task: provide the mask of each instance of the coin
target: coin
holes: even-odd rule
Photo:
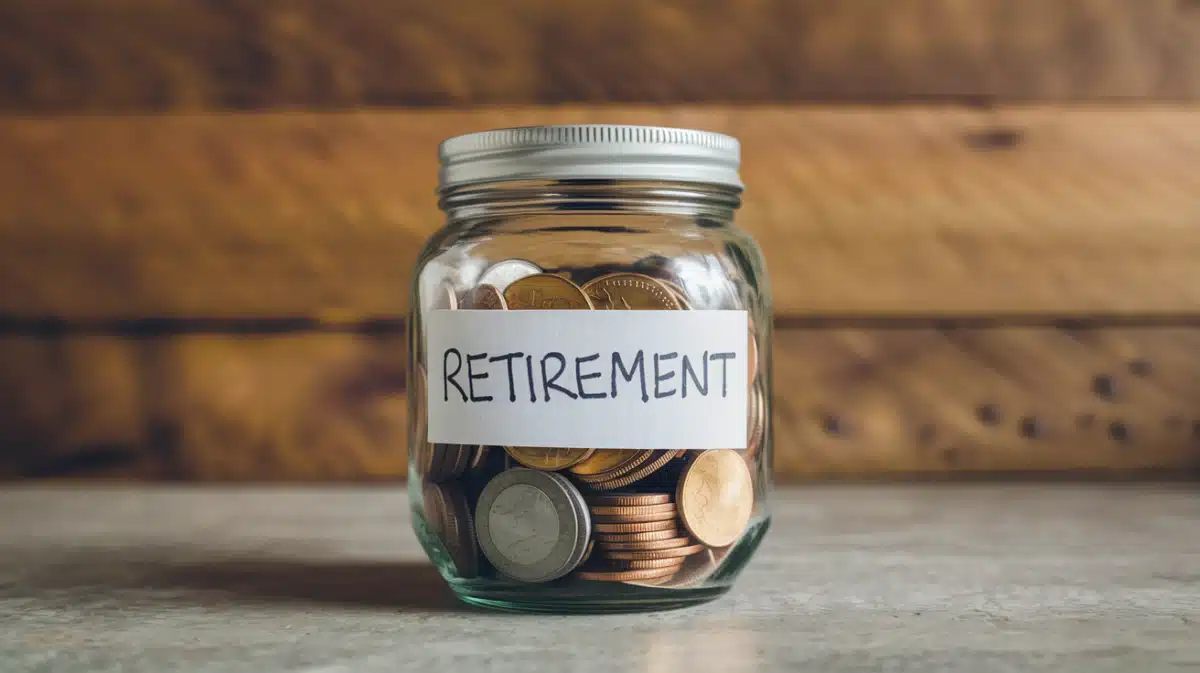
[[[747,356],[748,364],[748,383],[752,386],[757,378],[758,370],[758,362],[759,356],[756,336],[752,326],[749,332]]]
[[[510,285],[516,281],[529,276],[542,273],[542,269],[535,264],[526,260],[518,259],[509,259],[497,263],[487,268],[480,276],[478,280],[479,285],[491,285],[502,292]]]
[[[651,450],[640,450],[638,451],[621,451],[627,454],[621,463],[612,469],[594,474],[575,473],[579,480],[589,484],[611,481],[624,476],[649,460],[656,457],[656,452]]]
[[[604,276],[588,282],[582,288],[597,310],[678,310],[681,306],[670,290],[653,278],[641,274],[627,273],[618,273]]]
[[[634,569],[621,569],[601,568],[593,569],[585,568],[575,573],[575,577],[582,580],[610,582],[622,582],[653,579],[671,576],[677,570],[673,565],[662,568]]]
[[[731,450],[708,450],[699,454],[685,467],[678,484],[676,498],[680,518],[691,535],[704,544],[715,547],[729,546],[739,538],[748,524],[753,507],[754,495],[751,476],[745,461],[738,452]]]
[[[663,520],[670,521],[674,521],[677,515],[674,511],[666,513],[630,513],[626,514],[592,515],[595,521],[605,523],[627,523],[661,521]]]
[[[485,555],[498,571],[518,581],[531,582],[546,582],[567,574],[579,563],[587,552],[590,523],[586,506],[580,494],[571,483],[560,475],[522,468],[515,468],[498,474],[483,488],[476,510],[476,528],[479,544]]]
[[[750,462],[757,456],[762,447],[766,432],[766,407],[764,395],[759,387],[755,386],[752,390],[749,399],[749,411],[747,449],[745,459]]]
[[[670,539],[680,535],[679,531],[675,528],[664,530],[636,533],[597,533],[596,537],[599,541],[604,542],[623,543],[652,541]]]
[[[604,540],[599,541],[600,548],[607,554],[610,551],[628,551],[669,549],[688,546],[694,542],[689,537],[676,537],[663,540],[631,542],[611,542]]]
[[[690,557],[677,557],[675,558],[618,561],[614,562],[625,568],[634,569],[665,568],[674,568],[679,570]]]
[[[673,530],[677,527],[677,519],[668,520],[647,522],[627,523],[596,522],[594,528],[597,533],[612,533],[625,534],[656,531]]]
[[[638,458],[638,451],[619,449],[599,449],[586,459],[568,469],[574,474],[591,476],[608,473],[619,469]]]
[[[425,507],[426,521],[432,531],[442,542],[455,567],[456,574],[464,578],[473,578],[478,574],[479,564],[478,551],[473,524],[466,499],[461,490],[452,484],[441,485],[427,482],[422,490]]]
[[[678,572],[666,585],[674,587],[694,585],[711,576],[717,569],[731,548],[717,549],[710,548],[698,554],[686,557]]]
[[[653,452],[659,454],[652,460],[625,475],[607,481],[595,483],[588,482],[590,487],[597,490],[611,490],[624,487],[647,477],[663,467],[673,459],[684,452],[680,451],[665,450]]]
[[[668,516],[676,514],[676,507],[674,503],[667,503],[665,504],[638,506],[609,506],[599,505],[591,507],[591,511],[594,516],[641,515],[659,514]]]
[[[508,286],[503,295],[509,310],[590,310],[592,306],[585,293],[571,281],[555,275],[542,273],[525,277]]]
[[[468,470],[473,473],[477,473],[484,469],[486,465],[489,447],[485,445],[475,446]]]
[[[657,550],[613,551],[606,552],[605,557],[616,560],[646,560],[683,557],[699,553],[708,548],[703,544],[694,544],[688,546]]]
[[[590,456],[594,449],[583,449],[544,447],[504,447],[506,452],[515,460],[522,465],[534,469],[546,471],[555,471],[564,469],[581,462]]]
[[[475,310],[503,310],[507,308],[503,295],[497,287],[487,284],[482,284],[472,289],[466,294],[465,299],[460,308]]]
[[[672,502],[673,494],[665,493],[608,493],[585,497],[589,505],[612,506],[641,506],[666,504]]]
[[[458,308],[458,299],[453,284],[449,281],[443,281],[431,292],[429,310],[453,310]]]

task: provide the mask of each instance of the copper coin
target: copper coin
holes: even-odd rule
[[[577,478],[587,484],[592,484],[615,480],[628,474],[655,457],[657,452],[649,450],[625,452],[628,454],[620,464],[609,470],[594,474],[588,474],[576,473]]]
[[[678,557],[676,558],[656,559],[621,561],[616,562],[625,568],[634,569],[665,568],[681,568],[689,557]]]
[[[492,285],[482,284],[467,292],[460,308],[476,310],[503,310],[507,308],[503,295],[499,289]]]
[[[725,547],[736,541],[748,525],[754,505],[754,491],[751,476],[745,461],[736,450],[709,450],[701,453],[689,463],[680,477],[676,497],[680,518],[693,537],[708,546]]]
[[[588,482],[590,487],[597,490],[611,490],[621,488],[641,480],[657,471],[683,452],[679,451],[666,450],[657,452],[658,456],[625,475],[604,482]]]
[[[503,297],[509,309],[516,310],[590,310],[592,306],[586,294],[571,281],[556,275],[542,273],[528,276],[514,282],[505,289]]]
[[[638,450],[612,449],[599,449],[585,460],[569,468],[572,473],[583,476],[589,476],[602,475],[617,471],[638,459],[640,455]]]
[[[589,505],[604,506],[636,506],[659,505],[671,503],[673,494],[665,493],[609,493],[585,497]]]
[[[629,551],[670,549],[687,546],[693,541],[688,537],[685,536],[653,541],[621,542],[611,542],[603,540],[599,541],[599,545],[606,555],[611,551]]]
[[[678,568],[671,566],[661,568],[637,569],[583,569],[576,572],[574,576],[581,580],[615,582],[622,582],[644,580],[669,577],[675,573]]]
[[[613,533],[626,534],[668,530],[674,531],[677,526],[677,520],[672,519],[660,521],[625,523],[595,522],[594,529],[598,534],[603,533]]]
[[[590,507],[592,516],[661,514],[672,515],[676,512],[676,507],[674,503],[666,503],[664,504],[637,506],[613,506],[599,505]]]
[[[748,382],[752,387],[757,377],[759,356],[756,336],[752,328],[749,332],[747,357],[748,361]]]
[[[660,550],[634,550],[610,551],[605,554],[607,558],[619,560],[647,560],[682,557],[698,554],[708,548],[703,544],[696,544],[687,546]]]
[[[663,279],[655,279],[669,290],[670,290],[680,304],[681,309],[689,309],[691,308],[686,291],[679,285],[671,281]]]
[[[596,310],[677,310],[681,307],[672,292],[654,278],[637,273],[616,273],[597,278],[584,284],[582,288]]]
[[[602,543],[624,543],[645,542],[670,539],[680,535],[678,529],[673,528],[666,530],[619,534],[615,533],[598,533],[596,537]]]
[[[748,428],[747,451],[745,457],[748,461],[752,461],[759,453],[766,435],[766,407],[765,398],[759,386],[754,386],[751,391],[749,398],[749,409]]]
[[[673,511],[669,512],[657,512],[610,514],[602,515],[592,514],[593,520],[597,522],[610,523],[628,523],[641,522],[674,521],[677,519],[677,513]]]

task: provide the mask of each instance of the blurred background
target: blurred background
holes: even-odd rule
[[[73,479],[365,481],[403,479],[405,469],[405,314],[411,266],[423,240],[441,224],[435,198],[437,142],[448,136],[493,127],[544,123],[607,122],[687,126],[731,133],[743,139],[746,200],[739,221],[765,248],[776,299],[774,432],[779,480],[1196,476],[1200,459],[1200,2],[1183,0],[785,0],[652,2],[348,0],[0,0],[0,479]]]

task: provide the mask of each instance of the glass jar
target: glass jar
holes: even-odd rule
[[[553,612],[614,612],[676,608],[722,596],[749,560],[768,528],[771,475],[770,294],[762,255],[752,238],[732,224],[740,202],[739,145],[729,136],[693,130],[609,125],[511,128],[461,136],[442,143],[439,193],[448,224],[430,238],[415,267],[410,316],[410,494],[415,533],[456,595],[470,604],[510,610]]]

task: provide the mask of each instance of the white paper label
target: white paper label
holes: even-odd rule
[[[433,310],[425,313],[429,442],[446,443],[584,448],[673,449],[747,448],[748,325],[746,311],[717,311]]]

